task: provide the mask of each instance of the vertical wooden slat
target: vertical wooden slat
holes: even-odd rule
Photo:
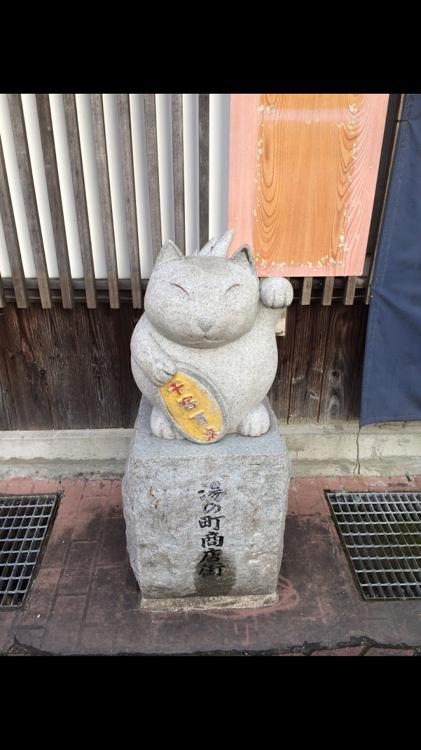
[[[290,396],[292,373],[294,358],[294,350],[297,312],[298,308],[298,304],[294,302],[288,309],[286,331],[286,335],[277,337],[278,359],[278,369],[273,384],[269,393],[270,401],[276,415],[276,417],[284,421],[288,420],[290,405]]]
[[[2,144],[0,139],[0,208],[3,224],[4,233],[11,271],[16,299],[18,307],[26,308],[28,304],[25,283],[25,279],[21,257],[19,243],[12,204],[4,157]]]
[[[199,186],[200,196],[199,200],[200,212],[200,244],[201,248],[209,239],[209,94],[199,94]]]
[[[162,243],[168,240],[174,241],[175,233],[174,198],[173,162],[172,139],[172,131],[171,98],[170,94],[161,94],[155,94],[155,104],[159,182],[159,193]]]
[[[183,126],[184,148],[184,198],[185,220],[185,250],[187,256],[196,252],[200,246],[200,228],[199,224],[200,214],[199,191],[199,94],[183,94]]]
[[[326,346],[330,315],[330,309],[316,305],[303,306],[299,305],[297,309],[297,314],[295,326],[295,338],[292,368],[289,413],[289,420],[300,419],[317,420],[319,411]]]
[[[332,299],[334,284],[335,277],[331,276],[327,276],[324,281],[322,301],[321,304],[324,306],[330,306],[332,303]]]
[[[87,308],[96,308],[95,274],[93,260],[87,204],[83,168],[75,94],[64,94],[63,99],[66,122],[73,186],[82,262],[84,277]]]
[[[119,308],[119,299],[118,276],[115,240],[111,198],[109,174],[103,106],[102,94],[91,94],[91,105],[97,169],[102,220],[105,247],[110,304],[110,308]]]
[[[26,214],[29,232],[36,270],[41,303],[44,309],[51,308],[51,299],[48,273],[35,190],[31,164],[21,96],[17,94],[8,94],[8,101],[14,138],[16,154]]]
[[[141,277],[138,234],[136,206],[134,173],[129,94],[118,94],[119,128],[122,158],[124,189],[124,198],[126,217],[126,223],[129,253],[133,307],[139,310],[142,306]]]
[[[235,239],[231,249],[238,248],[242,243],[238,231],[238,225],[236,220],[232,221],[228,214],[228,208],[230,153],[230,108],[231,96],[227,94],[209,94],[209,232],[210,236],[220,237],[230,226],[236,231]],[[247,243],[254,247],[254,243]]]
[[[346,311],[352,316],[354,323],[352,334],[353,354],[351,362],[351,391],[347,419],[359,419],[361,397],[363,368],[366,333],[367,329],[368,307],[364,304],[354,304],[352,310]]]
[[[182,94],[172,94],[172,126],[173,160],[174,192],[175,232],[175,242],[179,249],[185,252],[185,227],[184,204],[184,160],[183,137],[183,99]]]
[[[47,340],[45,334],[49,327],[49,320],[54,308],[43,310],[37,305],[30,305],[26,310],[18,310],[15,305],[8,305],[0,321],[0,377],[3,394],[3,403],[10,415],[5,417],[14,422],[9,429],[54,429],[51,411],[51,399],[65,397],[65,390],[62,384],[63,372],[72,368],[62,368],[66,358],[65,350],[57,347],[58,351],[51,351],[51,339]],[[48,387],[48,371],[52,363],[56,364],[58,379],[53,387]],[[0,414],[0,422],[4,423],[3,414]]]
[[[46,180],[48,193],[59,273],[63,307],[67,309],[73,307],[73,292],[70,266],[60,187],[57,164],[50,107],[48,94],[37,94],[36,97],[42,147],[44,160]]]
[[[301,298],[301,305],[309,305],[311,301],[311,296],[313,279],[312,277],[308,277],[303,279]]]
[[[332,304],[326,349],[319,415],[319,420],[347,419],[350,413],[352,401],[359,393],[355,396],[353,392],[355,381],[359,380],[361,373],[363,337],[362,325],[366,318],[367,308],[363,305],[354,305],[351,310],[346,309],[341,303]]]
[[[151,235],[153,256],[154,262],[160,250],[162,242],[159,191],[159,178],[157,148],[156,119],[155,98],[155,94],[144,94],[145,131],[148,171],[148,180],[151,226]]]
[[[343,302],[344,305],[352,305],[354,302],[356,286],[357,277],[353,276],[347,277],[347,279],[344,291]]]
[[[2,279],[0,274],[0,308],[1,308],[5,307],[6,303],[4,292],[3,284]]]

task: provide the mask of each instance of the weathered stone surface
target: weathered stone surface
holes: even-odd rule
[[[257,438],[228,435],[220,442],[202,445],[183,440],[165,441],[152,435],[150,427],[151,404],[143,396],[123,482],[123,498],[128,548],[132,567],[142,592],[144,607],[157,608],[161,599],[163,609],[179,608],[179,598],[193,597],[185,602],[186,607],[245,606],[262,606],[276,601],[276,589],[282,555],[289,477],[289,460],[283,439],[279,435],[274,414],[265,401],[271,420],[269,432]],[[208,597],[223,597],[215,600]]]

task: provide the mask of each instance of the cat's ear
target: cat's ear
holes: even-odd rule
[[[243,245],[232,255],[230,259],[234,262],[239,264],[248,269],[254,273],[256,273],[256,268],[255,263],[251,249],[248,245]]]
[[[234,231],[235,230],[231,229],[226,231],[223,235],[212,247],[209,254],[215,257],[226,257],[231,243],[234,235]]]
[[[183,258],[183,254],[175,244],[171,240],[167,240],[161,249],[156,259],[155,263],[157,264],[171,261]]]

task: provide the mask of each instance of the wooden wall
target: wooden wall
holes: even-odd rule
[[[0,311],[0,430],[9,430],[132,427],[137,413],[139,394],[130,371],[130,336],[142,311],[133,309],[132,304],[122,304],[119,310],[112,310],[108,304],[98,304],[97,309],[89,309],[83,304],[76,304],[72,310],[67,310],[59,303],[54,303],[51,309],[42,309],[38,303],[21,310],[11,303]],[[283,420],[313,420],[351,419],[358,418],[363,354],[368,306],[359,301],[350,307],[336,301],[326,308],[317,301],[305,307],[296,302],[288,309],[286,337],[278,337],[279,367],[270,395],[277,416]]]

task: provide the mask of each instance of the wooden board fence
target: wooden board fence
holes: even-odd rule
[[[66,309],[82,302],[91,310],[105,300],[114,309],[127,302],[138,310],[165,231],[172,226],[173,238],[183,251],[191,252],[208,239],[210,231],[224,231],[226,217],[236,230],[234,247],[246,239],[256,247],[261,276],[272,272],[273,252],[297,253],[297,264],[289,265],[285,254],[281,274],[291,278],[297,300],[305,307],[317,301],[325,307],[340,299],[347,307],[362,299],[371,274],[396,125],[398,95],[391,94],[373,212],[371,212],[388,95],[232,95],[230,107],[226,95],[209,94],[91,94],[0,94],[0,266],[0,306],[13,301],[21,308],[38,301],[45,310],[59,299]],[[318,265],[328,243],[336,254],[336,263]],[[262,197],[253,217],[253,197],[259,186]],[[371,222],[365,270],[361,271],[361,260],[365,252],[370,218]],[[347,218],[350,233],[342,242],[340,229]],[[228,170],[229,109],[231,113],[230,176]],[[118,185],[110,167],[117,162],[121,180]],[[336,189],[329,194],[324,188],[329,181]],[[260,145],[256,133],[265,125]],[[362,207],[356,205],[364,192]],[[62,122],[56,115],[62,108]],[[33,266],[35,274],[24,270]]]

